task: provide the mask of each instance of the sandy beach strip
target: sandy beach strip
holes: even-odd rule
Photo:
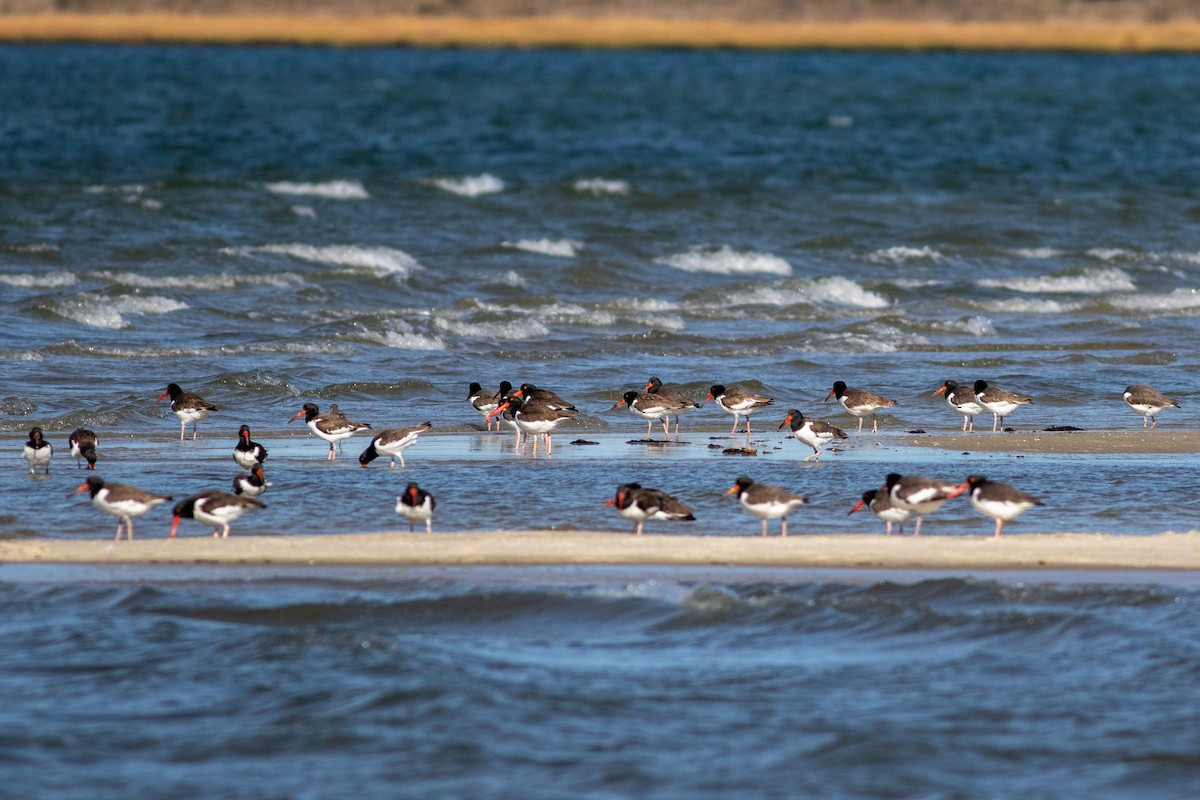
[[[1038,432],[1002,433],[987,432],[904,435],[896,443],[907,446],[942,448],[966,452],[1001,453],[1116,454],[1179,454],[1200,453],[1200,431],[1182,430],[1157,430],[1145,431],[1139,429],[1116,431]]]
[[[314,536],[234,536],[224,540],[205,537],[124,541],[102,540],[8,540],[0,542],[0,563],[184,564],[300,566],[504,566],[621,565],[842,568],[846,569],[1061,570],[1200,570],[1200,531],[1139,536],[1066,533],[1006,535],[999,539],[971,536],[793,535],[788,537],[643,535],[611,532],[497,531],[437,534],[381,533]]]
[[[866,19],[843,22],[754,22],[723,19],[667,19],[611,16],[585,17],[550,16],[504,17],[283,15],[205,15],[142,13],[48,13],[0,15],[0,42],[294,44],[342,46],[515,47],[653,48],[659,47],[773,49],[805,49],[809,48],[913,50],[934,49],[1117,52],[1191,52],[1200,50],[1200,21],[1130,22],[1082,19],[1040,22],[972,22]]]

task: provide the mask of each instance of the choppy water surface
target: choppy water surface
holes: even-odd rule
[[[66,434],[81,424],[101,433],[101,475],[176,495],[229,485],[238,424],[269,447],[267,509],[234,524],[236,532],[279,534],[393,529],[396,490],[412,478],[439,496],[438,529],[627,527],[602,504],[617,483],[636,480],[675,492],[698,511],[688,532],[756,534],[758,525],[721,494],[741,472],[809,494],[792,530],[854,532],[877,526],[845,511],[891,469],[961,479],[969,470],[1015,482],[1046,500],[1015,529],[1142,533],[1193,527],[1197,506],[1190,456],[985,456],[899,448],[897,430],[950,431],[962,421],[929,395],[944,379],[985,379],[1036,398],[1008,420],[1019,431],[1066,424],[1097,431],[1139,425],[1118,396],[1128,383],[1151,383],[1182,402],[1160,425],[1190,427],[1200,339],[1199,59],[1036,56],[0,47],[0,442],[0,536],[109,537],[115,524],[69,493],[81,480],[66,454]],[[1032,584],[961,578],[644,577],[411,573],[344,576],[1,570],[6,789],[20,796],[660,796],[1180,796],[1197,781],[1194,587]],[[757,459],[725,457],[729,418],[710,408],[684,419],[686,446],[628,446],[644,423],[608,407],[653,374],[702,398],[712,383],[743,384],[777,398],[778,411],[755,418]],[[484,435],[465,401],[468,382],[550,385],[586,411],[547,460],[512,455],[509,435]],[[808,450],[773,430],[790,406],[851,426],[821,401],[837,378],[899,400],[878,438],[854,438],[818,465],[799,465]],[[381,428],[434,422],[402,470],[358,469],[359,436],[329,465],[323,444],[284,424],[309,399]],[[198,443],[178,444],[176,421],[156,398],[172,380],[218,404]],[[35,424],[59,450],[48,479],[23,472],[19,444]],[[991,526],[961,500],[928,520],[934,535],[986,534]],[[139,535],[166,534],[162,509],[139,521]]]

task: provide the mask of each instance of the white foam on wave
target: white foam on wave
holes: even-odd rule
[[[1192,288],[1181,288],[1168,293],[1124,295],[1112,298],[1110,302],[1114,307],[1132,311],[1158,312],[1165,311],[1183,311],[1200,308],[1200,290]]]
[[[79,344],[76,340],[67,340],[54,346],[54,349],[72,354],[84,354],[90,356],[114,358],[153,358],[198,357],[211,358],[215,356],[238,355],[250,353],[309,354],[320,355],[349,355],[354,350],[346,345],[329,342],[318,343],[308,342],[286,342],[226,345],[210,347],[117,347]]]
[[[147,288],[171,288],[210,291],[233,290],[243,286],[293,287],[303,285],[305,279],[294,273],[256,274],[242,274],[236,275],[224,273],[215,275],[177,276],[146,275],[138,273],[107,271],[102,270],[86,274],[88,278],[106,281],[114,284]]]
[[[401,250],[382,246],[372,247],[348,245],[317,246],[295,243],[224,249],[224,252],[236,255],[251,255],[257,253],[282,255],[314,263],[370,270],[378,274],[389,274],[402,277],[423,268],[415,258]]]
[[[460,196],[475,197],[502,192],[506,188],[504,182],[496,176],[486,173],[476,176],[471,176],[456,178],[434,178],[427,181],[432,185],[440,189]]]
[[[1171,254],[1172,258],[1178,261],[1192,265],[1200,265],[1200,252],[1176,252]]]
[[[686,252],[656,259],[654,263],[660,264],[691,273],[705,273],[729,275],[766,274],[788,276],[792,275],[792,267],[787,261],[774,255],[752,251],[742,252],[735,251],[728,244],[717,248],[694,248]]]
[[[358,200],[369,199],[369,194],[361,182],[354,180],[335,180],[323,182],[294,182],[286,181],[267,183],[263,185],[267,191],[277,194],[300,196],[312,196],[330,199],[349,200]]]
[[[996,335],[993,323],[985,316],[974,316],[958,320],[946,320],[934,321],[927,323],[927,327],[932,330],[948,333],[964,333],[979,337]]]
[[[401,331],[388,331],[376,337],[372,337],[379,343],[392,348],[406,350],[439,351],[449,349],[446,341],[439,337],[416,333]]]
[[[522,288],[527,286],[527,281],[517,272],[510,270],[494,278],[493,282],[505,286],[515,288]]]
[[[55,272],[46,274],[0,274],[0,283],[21,288],[59,288],[78,284],[78,278],[75,274],[67,272]]]
[[[0,349],[0,359],[14,361],[41,362],[46,360],[44,355],[36,351],[30,351],[10,350]]]
[[[1136,258],[1138,254],[1134,251],[1121,248],[1093,248],[1086,251],[1089,256],[1106,262],[1110,262],[1118,260],[1132,260]]]
[[[940,261],[944,258],[943,254],[933,248],[926,246],[918,248],[907,246],[895,246],[890,248],[874,251],[866,257],[868,261],[876,263],[902,264],[909,261],[920,260]]]
[[[48,309],[58,315],[79,323],[93,327],[109,329],[123,329],[129,326],[128,316],[156,315],[189,308],[187,304],[166,297],[133,295],[118,297],[89,294],[82,294],[53,303]]]
[[[458,337],[497,340],[521,340],[548,335],[549,329],[538,320],[530,318],[501,322],[483,322],[439,317],[434,320],[434,326],[439,330]]]
[[[60,253],[60,246],[50,243],[29,243],[31,244],[12,245],[8,249],[16,253],[40,255]]]
[[[575,192],[597,195],[608,195],[621,196],[630,194],[631,186],[628,182],[620,180],[612,180],[599,178],[577,180],[571,185]]]
[[[859,308],[880,309],[890,305],[887,299],[862,287],[853,281],[839,276],[829,276],[790,286],[762,286],[732,293],[720,306],[725,307],[743,305],[764,305],[784,307],[802,304],[828,304]]]
[[[1036,247],[1034,248],[1018,248],[1011,251],[1014,256],[1021,258],[1040,260],[1044,260],[1054,258],[1063,255],[1063,251],[1049,247]]]
[[[317,218],[317,213],[311,206],[299,205],[295,205],[291,207],[291,211],[297,216],[302,218],[313,219]]]
[[[1133,291],[1136,287],[1130,275],[1123,270],[1114,268],[1086,269],[1078,274],[1056,274],[1027,278],[987,279],[978,281],[978,285],[986,287],[1003,288],[1026,293],[1071,293],[1090,294],[1114,292]]]
[[[550,256],[566,258],[574,258],[582,247],[582,243],[574,240],[559,240],[539,239],[537,240],[521,240],[514,242],[507,241],[503,242],[503,246],[528,252]]]
[[[1075,311],[1082,307],[1080,303],[1065,303],[1057,300],[1030,298],[1009,298],[1004,300],[987,302],[979,305],[984,309],[996,313],[1060,314]]]

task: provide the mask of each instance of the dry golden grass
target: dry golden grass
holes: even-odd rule
[[[475,18],[400,16],[379,17],[126,14],[60,14],[0,16],[0,42],[220,43],[229,44],[267,43],[343,46],[380,45],[506,47],[652,48],[657,47],[779,49],[825,48],[844,49],[885,49],[1052,50],[1106,52],[1186,52],[1200,50],[1200,20],[1165,23],[1111,23],[1087,21],[1040,23],[972,23],[869,20],[841,23],[752,23],[727,20],[677,20],[611,17],[593,18],[547,17]]]

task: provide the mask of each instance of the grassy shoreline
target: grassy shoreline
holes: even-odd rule
[[[862,20],[839,23],[799,22],[747,22],[718,19],[676,19],[544,16],[479,18],[436,16],[228,15],[53,13],[0,15],[0,42],[14,43],[259,44],[335,46],[660,48],[817,49],[1056,51],[1111,53],[1200,51],[1200,21],[1188,20],[1161,23],[1070,20],[1046,22],[981,22]]]

